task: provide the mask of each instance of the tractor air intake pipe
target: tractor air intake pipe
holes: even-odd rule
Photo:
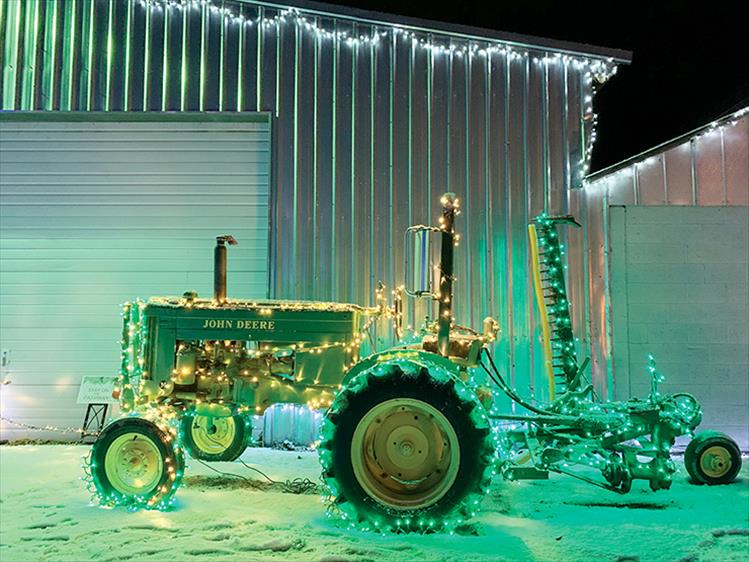
[[[439,221],[439,226],[441,233],[441,248],[439,296],[438,341],[438,351],[443,356],[449,356],[449,334],[452,321],[453,275],[453,256],[458,237],[454,231],[454,216],[459,213],[459,203],[455,193],[446,193],[441,197],[442,209],[442,215]]]
[[[236,245],[237,243],[236,239],[230,235],[223,235],[216,238],[216,246],[214,252],[214,300],[219,304],[225,303],[227,296],[227,249],[225,244]]]

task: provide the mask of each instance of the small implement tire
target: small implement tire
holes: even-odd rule
[[[179,486],[184,468],[184,457],[167,430],[162,429],[150,420],[134,417],[127,417],[115,421],[104,429],[92,446],[90,470],[100,503],[104,505],[125,505],[130,507],[165,508]]]
[[[238,414],[228,417],[213,417],[187,412],[181,420],[181,433],[183,445],[192,458],[207,461],[234,461],[245,451],[251,432],[247,422],[248,418]]]
[[[694,439],[690,442],[685,452],[684,462],[688,472],[694,483],[713,485],[730,483],[735,479],[741,468],[741,456],[739,447],[731,437],[723,433],[715,431],[705,431],[696,435]]]
[[[336,398],[324,422],[319,450],[325,480],[334,506],[344,518],[361,529],[423,532],[453,529],[475,513],[491,479],[495,446],[493,435],[485,411],[472,391],[461,381],[445,372],[437,376],[424,366],[387,363],[357,375]]]

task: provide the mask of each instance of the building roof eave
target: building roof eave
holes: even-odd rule
[[[554,39],[494,30],[484,28],[391,14],[306,0],[287,0],[283,2],[268,2],[261,0],[237,0],[242,3],[281,9],[293,8],[311,15],[341,19],[348,19],[375,25],[388,25],[416,31],[440,33],[466,39],[493,41],[501,42],[515,47],[540,50],[575,56],[607,60],[619,64],[630,64],[633,52],[625,50]]]
[[[615,173],[628,167],[646,160],[651,157],[666,151],[714,129],[721,127],[731,122],[736,122],[749,112],[749,105],[740,109],[733,111],[699,127],[648,149],[593,173],[585,177],[584,182],[589,185],[598,182]]]

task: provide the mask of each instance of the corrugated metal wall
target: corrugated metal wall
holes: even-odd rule
[[[587,263],[586,269],[589,273],[587,296],[589,315],[587,322],[590,336],[593,368],[600,374],[599,382],[609,387],[617,382],[612,353],[612,330],[609,273],[609,206],[621,205],[749,206],[749,116],[746,108],[680,138],[590,177],[584,189],[575,191],[572,206],[585,221],[586,234],[571,251],[582,254]]]
[[[171,7],[155,0],[69,0],[59,2],[0,0],[3,109],[139,111],[271,111],[275,116],[275,139],[271,290],[278,298],[316,298],[371,303],[378,279],[393,287],[403,279],[402,233],[408,225],[436,219],[438,194],[450,190],[461,196],[464,210],[457,227],[464,234],[457,258],[456,321],[476,327],[487,313],[498,318],[504,333],[496,348],[500,366],[523,392],[534,389],[532,370],[541,366],[528,265],[526,223],[540,211],[567,213],[570,189],[581,185],[592,143],[594,78],[611,73],[613,61],[454,34],[416,30],[316,13],[303,14],[256,2],[195,2]],[[576,325],[587,326],[582,299],[589,290],[583,275],[571,279]],[[588,257],[572,247],[570,271],[582,272]]]

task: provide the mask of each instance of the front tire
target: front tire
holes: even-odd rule
[[[173,442],[173,438],[167,430],[163,430],[149,420],[133,417],[126,417],[112,423],[103,430],[92,446],[90,470],[99,501],[103,505],[125,505],[131,507],[166,508],[179,485],[184,468],[184,459],[180,449]]]
[[[444,371],[439,376],[420,365],[392,364],[381,365],[357,375],[337,397],[324,422],[320,453],[324,477],[335,505],[346,519],[365,529],[407,531],[451,530],[476,512],[491,478],[495,447],[486,413],[474,394],[460,380]]]
[[[228,417],[211,417],[188,412],[183,417],[181,421],[181,428],[182,442],[185,448],[193,458],[208,461],[234,461],[245,451],[251,431],[247,419],[239,414]]]
[[[697,483],[712,485],[730,483],[735,479],[741,469],[741,456],[739,448],[735,441],[729,436],[723,433],[715,431],[705,431],[698,434],[689,444],[685,452],[685,466],[693,481]]]

